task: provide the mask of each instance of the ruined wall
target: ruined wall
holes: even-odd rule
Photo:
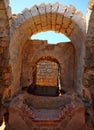
[[[8,90],[9,85],[10,87],[11,81],[11,66],[9,64],[9,50],[10,34],[10,25],[9,21],[10,23],[9,19],[11,18],[11,14],[9,5],[9,1],[0,0],[0,96],[3,96],[5,98],[10,96],[11,95],[7,92]]]
[[[79,94],[82,94],[82,85],[81,87],[82,81],[82,77],[83,65],[84,59],[83,59],[85,51],[84,41],[85,37],[85,18],[82,13],[73,6],[65,6],[57,2],[57,3],[52,4],[48,4],[42,3],[43,4],[33,6],[31,9],[27,9],[23,10],[20,14],[13,16],[11,22],[12,22],[11,27],[11,36],[9,50],[10,48],[10,61],[12,68],[12,73],[14,78],[12,81],[11,88],[13,88],[12,91],[19,91],[20,89],[21,62],[22,57],[21,53],[22,54],[23,47],[27,40],[34,34],[45,31],[52,30],[64,34],[71,40],[74,47],[76,51],[75,66],[75,71],[77,71],[77,72],[74,77],[75,77],[75,81],[74,81],[76,86],[75,87]]]
[[[88,130],[94,129],[93,127],[94,121],[91,117],[93,117],[93,113],[90,108],[94,108],[93,103],[94,105],[94,0],[89,0],[88,11],[85,18],[81,12],[77,10],[72,6],[64,6],[58,3],[45,5],[44,3],[37,6],[37,4],[30,9],[26,9],[19,14],[11,17],[10,9],[8,0],[0,0],[0,96],[4,95],[3,98],[7,98],[11,97],[11,91],[14,95],[21,86],[27,86],[31,84],[33,80],[32,74],[34,65],[36,65],[36,61],[40,58],[44,56],[48,56],[49,53],[51,57],[55,57],[59,61],[61,69],[61,81],[62,87],[69,89],[73,86],[79,91],[80,95],[83,90],[83,99],[85,108],[85,112],[83,111],[82,117],[83,121],[80,122],[80,124],[84,121],[86,122],[86,126]],[[26,41],[34,34],[43,31],[47,31],[52,30],[63,33],[71,40],[74,47],[75,54],[72,47],[62,46],[62,44],[47,46],[46,42],[36,41],[40,44],[35,45]],[[73,124],[75,128],[75,121],[79,122],[78,121],[81,117],[79,113],[81,110],[77,111],[78,115],[73,118],[74,120]],[[73,96],[71,102],[77,99],[76,104],[77,106],[78,99]],[[69,124],[69,130],[71,125],[70,120],[68,120]],[[11,70],[13,77],[13,81],[11,78]],[[11,64],[9,66],[9,59]],[[83,79],[81,78],[83,73]],[[62,125],[65,124],[63,121]],[[8,56],[10,52],[10,57]],[[80,104],[76,110],[79,108]],[[75,66],[74,64],[75,61]],[[84,68],[83,66],[84,63]],[[11,83],[12,80],[12,85]],[[82,99],[81,102],[82,104]],[[15,120],[14,123],[15,125]],[[21,127],[22,129],[22,124]],[[12,66],[12,70],[11,69]]]
[[[33,40],[29,41],[31,40],[27,41],[25,45],[24,44],[23,53],[22,64],[21,81],[21,87],[29,86],[33,81],[33,72],[35,71],[37,63],[41,60],[39,59],[47,59],[45,58],[49,57],[49,60],[53,62],[52,63],[53,65],[55,61],[56,63],[57,61],[60,66],[60,77],[61,85],[65,90],[72,89],[75,87],[74,82],[74,73],[77,73],[77,71],[75,71],[74,60],[74,51],[75,51],[73,47],[71,42],[67,43],[59,43],[55,45],[56,44],[47,44],[47,42],[45,41]],[[56,61],[55,60],[56,58]]]
[[[58,68],[59,70],[58,64],[52,61],[46,60],[41,60],[37,63],[36,68],[36,83],[37,85],[46,86],[57,86],[58,84],[58,80],[57,82],[58,78]]]
[[[85,43],[86,47],[85,63],[85,64],[83,76],[83,85],[88,89],[90,93],[87,94],[85,96],[90,102],[90,95],[91,93],[91,95],[93,102],[93,110],[94,108],[94,2],[93,0],[89,0],[87,13],[86,16],[86,21],[87,25],[86,28],[87,32],[86,39]]]

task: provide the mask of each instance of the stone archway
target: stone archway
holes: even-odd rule
[[[71,6],[64,6],[58,3],[45,5],[44,3],[42,4],[33,6],[31,9],[25,9],[22,13],[12,17],[11,33],[10,50],[10,62],[12,67],[13,81],[11,87],[13,90],[11,91],[16,91],[20,89],[20,83],[21,69],[22,49],[25,43],[31,36],[32,35],[39,32],[51,30],[57,31],[58,33],[60,32],[66,35],[71,41],[74,46],[76,54],[75,63],[75,71],[77,72],[75,75],[75,80],[76,86],[77,91],[81,92],[81,83],[83,67],[82,66],[84,61],[83,60],[85,48],[84,44],[85,34],[85,18],[80,11],[76,10],[75,7]]]
[[[33,70],[33,79],[32,83],[29,88],[28,90],[30,90],[31,88],[31,94],[39,95],[44,96],[59,96],[59,89],[60,73],[59,75],[60,71],[60,66],[58,62],[55,58],[48,56],[44,56],[40,58],[35,64]],[[33,88],[33,92],[32,93],[32,88]]]
[[[59,64],[60,72],[60,82],[62,90],[65,90],[67,92],[71,90],[74,90],[75,86],[74,82],[75,78],[75,50],[72,43],[70,42],[63,42],[56,44],[48,44],[47,41],[39,40],[28,40],[24,45],[22,51],[21,74],[21,87],[25,88],[30,86],[31,85],[33,81],[33,73],[35,69],[37,62],[42,58],[50,60],[55,62]],[[34,74],[35,76],[36,74],[36,73]]]

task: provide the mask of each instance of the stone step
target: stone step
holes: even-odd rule
[[[47,109],[34,109],[32,113],[33,113],[32,117],[34,121],[59,121],[60,120],[59,116],[60,114],[60,110],[54,109],[53,110]]]
[[[31,95],[31,94],[27,96],[25,97],[27,97],[26,100],[27,104],[30,104],[28,105],[36,109],[57,109],[61,107],[65,106],[65,104],[67,104],[71,103],[71,100],[72,96],[67,94],[61,95],[63,96],[53,97],[39,96]]]

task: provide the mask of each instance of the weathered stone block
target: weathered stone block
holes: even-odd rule
[[[77,10],[77,12],[76,10],[72,18],[72,19],[76,24],[77,22],[77,24],[82,30],[84,34],[86,31],[85,27],[86,25],[85,18],[84,18],[82,13],[81,12]]]
[[[51,13],[52,11],[52,5],[50,3],[46,5],[46,13]]]
[[[10,2],[8,1],[10,0],[4,0],[5,7],[7,8],[8,7]]]
[[[38,9],[40,14],[45,14],[46,10],[46,7],[44,3],[40,3],[42,4],[38,5]]]
[[[22,12],[23,15],[25,19],[28,19],[32,17],[32,16],[30,12],[26,7]]]
[[[52,7],[52,13],[57,13],[58,11],[59,3],[57,2],[53,4]]]
[[[7,8],[7,13],[9,20],[12,16],[11,7],[9,5]]]
[[[69,6],[68,5],[64,14],[65,17],[69,18],[73,17],[74,13],[75,13],[76,9],[74,6],[70,5]]]
[[[21,14],[18,14],[17,17],[17,21],[18,25],[19,25],[25,21],[25,17]]]
[[[63,20],[62,28],[68,28],[68,27],[70,23],[70,19],[66,17],[64,17]]]
[[[62,14],[63,16],[67,8],[67,6],[62,5],[64,4],[59,4],[58,13]]]
[[[38,24],[42,23],[41,22],[40,15],[36,16],[33,17],[35,23]]]
[[[89,0],[88,5],[88,6],[90,10],[94,10],[94,1],[93,0]]]
[[[56,23],[61,25],[63,20],[63,16],[59,14],[57,14]]]
[[[32,16],[36,16],[39,15],[39,12],[36,5],[34,6],[30,9],[30,11],[32,15]]]
[[[38,24],[36,27],[39,33],[40,31],[41,33],[42,28],[41,24]]]

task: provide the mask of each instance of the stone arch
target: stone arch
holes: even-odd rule
[[[35,65],[42,60],[48,60],[54,62],[56,62],[60,67],[60,65],[59,61],[55,58],[50,56],[44,56],[40,58],[35,62]]]
[[[22,49],[25,43],[30,37],[32,35],[39,32],[44,31],[52,30],[63,33],[64,34],[71,40],[75,48],[76,52],[75,64],[76,64],[75,70],[78,70],[76,75],[75,76],[76,87],[81,93],[81,86],[82,68],[83,61],[85,46],[84,47],[85,31],[85,18],[80,11],[76,10],[75,7],[71,6],[65,6],[58,3],[53,4],[49,4],[45,5],[43,2],[42,4],[33,6],[31,9],[26,9],[16,16],[14,16],[12,17],[11,26],[11,32],[10,51],[10,62],[12,67],[14,80],[13,81],[11,87],[16,90],[20,88],[20,82],[21,64],[21,59]]]
[[[74,76],[75,72],[74,68],[75,64],[74,62],[75,54],[75,50],[71,42],[66,42],[62,43],[62,42],[55,45],[53,44],[47,44],[47,42],[42,40],[43,41],[37,40],[28,40],[24,46],[23,48],[22,55],[22,59],[21,76],[21,86],[25,87],[26,86],[28,87],[32,82],[32,74],[34,70],[34,66],[36,66],[37,61],[43,57],[45,58],[45,57],[49,59],[49,58],[55,60],[59,64],[60,68],[60,79],[61,85],[64,89],[64,85],[65,87],[67,92],[70,89],[74,89],[75,84],[74,83]]]

